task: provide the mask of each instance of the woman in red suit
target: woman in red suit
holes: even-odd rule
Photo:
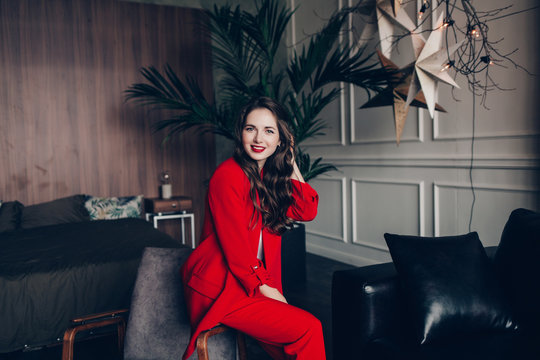
[[[241,112],[237,130],[238,139],[233,158],[228,159],[218,167],[210,181],[201,242],[181,268],[187,306],[192,328],[192,337],[182,359],[187,359],[194,350],[196,338],[200,332],[221,324],[227,325],[255,338],[274,359],[326,359],[321,322],[308,312],[288,304],[282,293],[281,278],[281,234],[294,220],[309,221],[314,219],[317,212],[318,196],[315,190],[305,182],[294,161],[293,150],[293,137],[287,125],[287,114],[282,107],[271,99],[262,97],[252,100]]]

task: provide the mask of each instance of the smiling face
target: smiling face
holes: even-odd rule
[[[248,156],[257,162],[260,170],[264,165],[267,158],[273,155],[280,143],[280,138],[278,129],[277,120],[273,113],[269,110],[265,108],[258,108],[251,111],[247,116],[242,131],[242,141],[243,147]]]

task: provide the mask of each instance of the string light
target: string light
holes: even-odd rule
[[[489,55],[485,55],[485,56],[480,57],[480,60],[485,63],[489,65],[493,65],[493,61],[490,57]]]
[[[473,215],[473,211],[476,198],[472,178],[473,161],[474,157],[475,125],[475,102],[477,95],[482,94],[481,104],[485,105],[488,92],[495,90],[509,90],[500,86],[489,73],[494,62],[489,54],[494,54],[497,65],[504,66],[507,62],[531,75],[529,71],[514,60],[513,56],[518,49],[508,52],[503,52],[498,49],[499,40],[493,41],[488,38],[490,34],[488,23],[492,21],[535,9],[540,8],[540,5],[509,13],[507,12],[513,5],[481,11],[477,11],[473,4],[473,0],[440,0],[429,4],[427,0],[423,0],[418,10],[418,24],[416,29],[420,28],[424,31],[434,31],[442,28],[447,30],[443,32],[445,36],[448,62],[441,65],[441,73],[453,68],[456,76],[465,76],[473,97],[473,114],[472,118],[473,128],[471,146],[471,160],[469,170],[469,174],[473,199],[469,220],[469,229],[470,231]],[[444,11],[445,17],[442,25],[435,29],[429,27],[429,16],[424,16],[430,5],[434,6],[432,12],[437,9]],[[460,12],[456,22],[452,18],[453,11]],[[484,77],[479,79],[476,74],[484,72]],[[415,30],[410,30],[410,34],[415,34]],[[398,37],[398,42],[403,37]],[[449,60],[451,55],[454,60]],[[422,20],[423,16],[428,20]]]
[[[454,66],[455,62],[452,60],[449,61],[449,62],[442,66],[444,67],[441,68],[441,72],[447,71],[449,69]]]
[[[418,19],[416,28],[411,29],[402,35],[396,36],[395,44],[408,36],[414,36],[419,30],[426,32],[444,29],[443,36],[446,42],[447,58],[440,63],[440,71],[444,72],[452,68],[456,77],[464,76],[470,88],[477,94],[482,94],[482,104],[484,104],[488,92],[494,90],[505,90],[495,80],[489,72],[491,65],[499,65],[503,66],[508,63],[530,74],[528,70],[514,60],[513,56],[518,49],[503,53],[498,47],[501,40],[494,41],[489,39],[491,33],[489,27],[491,21],[539,8],[540,5],[526,9],[513,12],[509,12],[513,5],[478,11],[473,4],[474,0],[441,0],[434,2],[427,0],[413,2],[409,0],[405,1],[399,0],[403,4],[415,3]],[[429,27],[435,10],[440,10],[436,13],[444,13],[442,26],[440,22],[437,28]],[[485,73],[484,78],[475,78],[475,74]],[[451,55],[449,49],[454,47]],[[377,4],[380,0],[372,1]]]
[[[469,33],[471,37],[479,38],[480,36],[480,31],[475,27],[473,27],[469,26]]]
[[[454,20],[449,17],[446,17],[443,22],[443,27],[446,28],[450,26],[453,26],[455,22],[454,21]]]
[[[421,20],[424,14],[429,8],[430,6],[427,0],[424,0],[418,13],[418,19]]]

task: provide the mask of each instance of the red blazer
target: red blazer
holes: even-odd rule
[[[243,297],[255,295],[260,285],[267,284],[282,291],[281,278],[281,237],[262,228],[261,216],[252,218],[254,207],[249,193],[250,185],[248,178],[234,159],[230,158],[219,166],[210,180],[201,242],[182,266],[181,271],[185,292],[185,297],[192,328],[192,337],[182,359],[187,359],[194,350],[196,338],[200,332],[211,328],[217,325],[235,302]],[[317,213],[318,195],[310,185],[292,179],[294,203],[288,210],[287,216],[298,221],[309,221],[314,219]],[[256,258],[261,228],[263,236],[264,264]]]

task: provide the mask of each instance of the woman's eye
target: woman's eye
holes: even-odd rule
[[[254,129],[253,127],[247,127],[246,126],[245,131],[249,131],[248,132],[255,130]]]
[[[274,134],[274,131],[269,129],[266,131],[266,132],[270,134]]]

